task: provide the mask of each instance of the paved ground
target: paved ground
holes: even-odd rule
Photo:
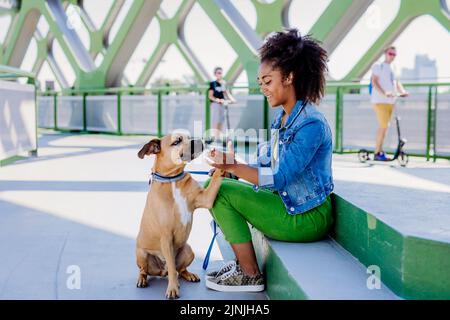
[[[0,169],[0,299],[163,299],[167,280],[154,278],[147,289],[136,289],[135,284],[137,273],[134,257],[134,244],[148,186],[147,182],[152,160],[139,160],[135,153],[147,139],[143,137],[119,137],[104,135],[76,135],[47,133],[40,137],[39,157],[24,160]],[[450,242],[450,162],[429,163],[415,157],[408,168],[401,168],[397,164],[372,166],[358,163],[356,155],[347,155],[334,158],[334,174],[337,192],[357,205],[365,208],[403,232]],[[199,209],[195,214],[194,225],[189,241],[196,254],[196,259],[191,269],[203,276],[201,265],[211,237],[209,212]],[[226,294],[205,289],[204,282],[193,284],[182,281],[181,286],[182,299],[265,299],[265,294]],[[221,263],[221,255],[216,245],[212,251],[213,266]],[[70,289],[76,282],[79,270],[81,289]],[[205,169],[204,165],[190,165],[190,169]],[[201,182],[206,176],[196,176]]]
[[[135,155],[147,138],[125,137],[121,138],[105,135],[69,135],[47,134],[40,138],[39,157],[20,161],[0,169],[0,299],[163,299],[167,283],[165,279],[152,279],[148,288],[140,289],[135,287],[137,276],[134,253],[135,240],[148,188],[148,175],[152,161],[148,158],[142,161]],[[205,272],[201,268],[212,234],[209,224],[211,219],[206,209],[195,212],[193,229],[189,241],[197,257],[190,269],[203,277]],[[181,299],[266,299],[265,294],[230,294],[216,292],[206,288],[203,282],[193,284],[181,280]],[[216,245],[212,252],[210,267],[221,265],[222,256]],[[76,271],[80,271],[81,289],[72,289],[77,282]],[[199,180],[204,180],[206,176],[199,176]]]

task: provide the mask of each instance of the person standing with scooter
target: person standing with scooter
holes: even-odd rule
[[[226,87],[223,78],[223,69],[220,67],[216,67],[214,70],[214,74],[217,80],[210,82],[208,94],[211,104],[210,103],[211,117],[211,122],[213,130],[213,136],[215,140],[219,139],[225,119],[225,107],[227,107],[230,102],[235,103],[236,101],[229,91]]]
[[[395,46],[390,46],[384,51],[385,55],[384,63],[376,64],[372,67],[371,86],[371,102],[376,114],[379,126],[376,137],[376,142],[374,160],[383,161],[389,161],[390,159],[386,157],[383,147],[384,141],[395,105],[396,96],[405,97],[409,95],[402,85],[396,78],[392,70],[391,65],[397,54]]]

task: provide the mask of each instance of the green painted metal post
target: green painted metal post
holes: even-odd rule
[[[162,137],[162,93],[160,89],[158,92],[157,111],[157,133],[158,137]]]
[[[58,127],[57,123],[58,125],[57,117],[58,113],[57,104],[57,94],[56,92],[53,96],[54,112],[54,129],[55,131],[58,130]]]
[[[427,130],[426,149],[426,158],[428,162],[430,158],[431,134],[432,120],[432,86],[429,86],[428,95],[428,102],[427,121]]]
[[[343,149],[342,144],[342,124],[343,118],[342,120],[343,102],[343,96],[342,87],[338,87],[336,91],[336,113],[335,118],[336,116],[335,123],[335,152],[342,153]]]
[[[435,89],[434,96],[434,108],[432,108],[432,136],[431,134],[433,149],[433,162],[436,162],[436,146],[437,148],[436,139],[436,123],[437,119],[438,99],[438,89],[436,85],[434,88]]]
[[[86,132],[87,130],[87,108],[86,101],[87,93],[83,93],[83,104],[82,102],[83,108],[83,131]]]
[[[207,89],[205,95],[205,132],[208,132],[209,134],[210,126],[210,102],[211,104],[209,97],[209,89]]]
[[[122,135],[121,117],[121,96],[122,96],[121,92],[118,92],[117,95],[117,133],[118,135]]]
[[[29,153],[33,156],[37,156],[38,154],[38,112],[37,93],[37,89],[36,80],[34,77],[32,80],[32,83],[34,87],[34,92],[35,110],[35,131],[36,139],[35,144],[36,142],[36,148]]]

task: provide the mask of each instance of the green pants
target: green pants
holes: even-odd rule
[[[288,214],[280,196],[276,193],[267,190],[261,189],[256,193],[250,184],[232,179],[224,178],[215,201],[213,207],[210,211],[216,221],[223,232],[226,240],[232,244],[242,243],[251,241],[251,234],[247,222],[249,223],[268,237],[276,240],[294,242],[308,242],[320,240],[327,234],[333,222],[330,197],[328,196],[325,202],[319,206],[301,214],[293,215]],[[209,184],[209,180],[205,182],[205,187]]]

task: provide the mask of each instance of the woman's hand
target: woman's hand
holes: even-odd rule
[[[243,179],[253,184],[258,185],[258,169],[243,163],[239,163],[235,158],[235,154],[233,146],[232,141],[228,141],[227,145],[228,147],[226,153],[220,151],[214,148],[208,151],[207,155],[205,158],[208,163],[214,168],[222,170],[228,172],[224,175],[227,176],[227,173],[231,173],[231,178],[238,178]]]
[[[220,151],[213,147],[207,153],[206,159],[209,164],[213,167],[225,171],[232,173],[234,167],[237,162],[235,159],[235,154],[232,141],[230,139],[227,144],[227,152],[225,153]]]

